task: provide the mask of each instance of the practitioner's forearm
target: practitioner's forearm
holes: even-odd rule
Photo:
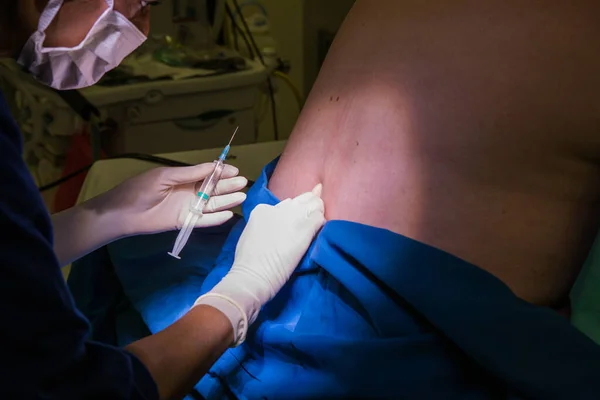
[[[137,357],[147,368],[157,384],[161,399],[180,399],[190,392],[195,385],[214,363],[233,342],[233,331],[231,323],[227,317],[216,309],[205,305],[201,305],[194,308],[178,321],[163,331],[135,342],[125,348]]]
[[[52,219],[54,230],[54,250],[61,266],[65,266],[104,245],[125,236],[126,226],[126,221],[119,217],[117,212],[102,206],[103,199],[101,195],[82,204],[56,214],[52,215]]]

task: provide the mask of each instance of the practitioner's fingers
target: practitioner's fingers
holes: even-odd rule
[[[323,185],[320,183],[313,188],[312,193],[316,196],[321,197],[322,193]]]
[[[196,228],[211,227],[221,225],[229,220],[233,217],[233,212],[229,211],[220,211],[222,212],[207,213],[202,215],[202,217],[198,219],[198,221],[196,224]]]
[[[212,213],[221,211],[229,209],[237,206],[243,203],[246,198],[246,194],[242,192],[234,192],[236,193],[223,194],[225,195],[212,196],[209,200],[204,209],[204,213]]]
[[[215,163],[205,163],[187,167],[167,167],[162,169],[161,177],[164,184],[173,185],[179,185],[192,183],[201,181],[208,177],[211,174],[215,167]],[[238,175],[239,171],[236,167],[229,165],[224,165],[223,171],[221,177],[223,179],[231,178]]]
[[[307,216],[310,216],[314,214],[319,214],[324,215],[324,210],[325,208],[324,203],[322,199],[318,197],[313,197],[310,201],[304,204],[304,206],[306,209]]]
[[[311,191],[301,194],[292,200],[297,203],[302,204],[303,204],[308,202],[315,198],[320,198],[322,191],[322,184],[317,184]]]
[[[230,193],[237,192],[243,189],[247,186],[248,181],[245,177],[241,176],[237,176],[235,177],[226,179],[222,179],[218,182],[212,195],[215,196],[222,195]]]

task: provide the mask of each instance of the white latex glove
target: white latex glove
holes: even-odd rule
[[[318,184],[311,192],[305,193],[293,199],[287,199],[275,206],[259,205],[254,209],[236,247],[235,257],[231,270],[212,290],[198,299],[194,305],[205,304],[218,309],[230,319],[234,330],[234,347],[243,342],[249,325],[254,322],[262,306],[274,297],[288,280],[306,252],[316,234],[325,222],[323,202],[321,198],[322,185]]]
[[[202,182],[214,170],[214,163],[206,163],[187,167],[170,167],[156,168],[129,179],[111,190],[98,197],[95,201],[100,203],[102,208],[116,211],[120,223],[126,227],[126,236],[146,234],[178,229],[182,226],[190,206]],[[246,196],[241,190],[247,185],[247,178],[237,176],[239,172],[237,168],[230,165],[225,165],[221,177],[213,194],[207,204],[202,217],[198,221],[196,227],[208,227],[220,225],[232,218],[233,214],[230,209],[239,205],[245,200]]]

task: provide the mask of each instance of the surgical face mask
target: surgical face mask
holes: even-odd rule
[[[27,68],[36,79],[45,84],[59,90],[79,89],[90,86],[98,82],[104,74],[118,66],[122,61],[146,40],[146,36],[130,21],[122,14],[114,10],[114,0],[105,0],[108,7],[97,20],[81,43],[74,47],[43,47],[46,36],[45,31],[56,16],[63,4],[64,0],[50,0],[40,18],[37,31],[29,38],[20,55],[18,63]]]

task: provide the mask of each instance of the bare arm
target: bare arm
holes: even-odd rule
[[[161,399],[176,399],[181,398],[191,391],[194,386],[213,364],[233,342],[234,336],[231,322],[221,311],[209,306],[202,305],[195,307],[178,321],[157,334],[138,340],[125,348],[134,355],[146,366],[156,383]],[[119,225],[119,221],[109,214],[98,214],[92,204],[84,204],[53,216],[56,234],[55,251],[62,265],[66,264],[95,249],[119,237],[123,229]]]
[[[248,328],[254,321],[261,308],[283,287],[306,252],[313,238],[324,223],[324,206],[320,196],[322,187],[319,183],[312,191],[274,206],[263,204],[256,207],[238,240],[234,260],[230,270],[210,291],[197,299],[191,311],[174,324],[161,332],[132,344],[126,349],[134,354],[145,364],[158,386],[161,399],[179,398],[188,393],[229,345],[243,343]]]
[[[209,306],[201,305],[194,308],[177,322],[157,334],[147,337],[131,344],[126,349],[135,355],[147,368],[157,384],[161,399],[177,399],[181,398],[190,392],[194,386],[213,364],[233,342],[234,336],[230,320],[218,310]]]

